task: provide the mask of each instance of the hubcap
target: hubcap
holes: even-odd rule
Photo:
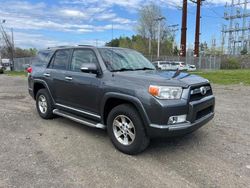
[[[136,134],[134,125],[133,123],[127,116],[123,115],[120,115],[116,117],[113,122],[113,132],[117,140],[122,144],[127,146],[132,144],[135,139],[135,134]]]
[[[38,101],[38,106],[41,113],[45,114],[47,111],[47,101],[45,96],[44,95],[40,95]]]

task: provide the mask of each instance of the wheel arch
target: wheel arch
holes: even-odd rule
[[[113,108],[121,104],[131,104],[138,112],[142,119],[143,123],[145,126],[150,124],[148,117],[144,108],[142,104],[139,99],[133,96],[128,95],[119,93],[115,93],[111,92],[113,93],[108,93],[104,96],[101,107],[101,112],[102,122],[105,126],[107,123],[107,119],[108,115]]]
[[[54,104],[54,100],[52,96],[49,88],[47,84],[44,80],[36,79],[35,81],[34,79],[33,90],[33,95],[35,100],[36,98],[37,92],[41,89],[46,89],[48,92]]]

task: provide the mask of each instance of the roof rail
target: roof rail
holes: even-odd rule
[[[62,46],[49,47],[46,49],[53,49],[60,48],[73,47],[79,46],[82,47],[80,46],[87,47],[95,47],[92,45],[66,45]]]
[[[69,47],[73,47],[69,45],[64,45],[66,46],[61,46],[49,47],[47,49],[62,48]]]
[[[90,47],[95,47],[92,45],[77,45],[79,46],[83,46]]]

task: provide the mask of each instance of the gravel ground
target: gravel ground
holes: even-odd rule
[[[58,118],[46,121],[40,118],[36,111],[34,102],[27,92],[27,79],[22,77],[10,77],[0,74],[0,187],[97,187],[225,187],[250,187],[250,87],[240,86],[222,86],[214,85],[214,90],[216,97],[216,115],[214,120],[197,131],[182,138],[153,140],[145,152],[137,156],[127,156],[114,149],[105,131],[87,127],[63,118]]]

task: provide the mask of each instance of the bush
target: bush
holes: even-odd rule
[[[228,59],[224,59],[221,64],[221,69],[240,69],[241,67],[240,61],[236,58],[226,58]]]

